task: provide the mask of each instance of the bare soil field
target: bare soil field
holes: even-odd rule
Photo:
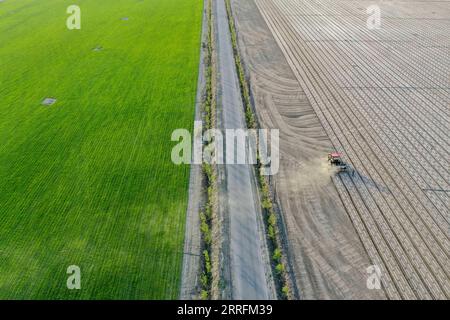
[[[250,81],[255,106],[261,127],[280,129],[281,171],[272,181],[282,208],[289,240],[289,253],[293,262],[300,298],[370,299],[375,298],[406,299],[445,299],[450,297],[450,271],[449,160],[450,73],[450,1],[392,1],[386,2],[319,0],[310,1],[276,0],[232,1],[240,47]],[[335,150],[341,151],[355,173],[334,173],[327,165],[326,153]],[[381,268],[382,290],[368,290],[366,268],[375,264]],[[367,29],[367,6],[378,4],[382,13],[381,29]]]

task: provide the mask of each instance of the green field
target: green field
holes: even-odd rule
[[[3,0],[0,7],[0,299],[146,299],[177,298],[179,292],[189,168],[171,164],[170,155],[174,143],[169,140],[175,128],[192,128],[200,45],[202,0],[74,0]],[[81,30],[67,30],[67,6],[77,4],[81,9]],[[81,269],[81,290],[68,290],[66,268],[77,264]],[[53,106],[42,106],[41,101],[47,97],[53,97],[58,100]]]

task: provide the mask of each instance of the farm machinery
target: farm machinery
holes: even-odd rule
[[[329,161],[330,165],[335,166],[338,170],[340,172],[347,172],[349,169],[349,167],[347,163],[346,164],[342,158],[342,154],[337,152],[333,152],[328,154],[328,163]]]

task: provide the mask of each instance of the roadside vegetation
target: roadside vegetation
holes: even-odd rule
[[[202,267],[200,280],[201,284],[201,293],[200,298],[204,300],[211,299],[213,289],[213,285],[216,281],[213,269],[212,258],[214,257],[213,250],[213,223],[216,212],[217,190],[217,168],[214,164],[203,163],[203,170],[205,183],[206,201],[203,209],[200,213],[200,226],[202,237]],[[207,6],[206,11],[207,34],[206,41],[203,46],[206,47],[205,64],[206,74],[205,79],[206,85],[203,97],[203,127],[205,131],[215,127],[216,119],[216,105],[214,97],[214,73],[213,50],[213,41],[212,0],[205,1]],[[206,143],[211,143],[214,141],[209,141]]]
[[[0,91],[1,95],[0,108],[0,299],[174,299],[178,297],[181,273],[189,166],[177,166],[171,162],[171,132],[179,127],[192,129],[197,85],[202,7],[202,1],[154,0],[78,1],[81,11],[81,30],[67,30],[66,23],[68,2],[62,0],[22,1],[0,2]],[[81,290],[67,290],[67,269],[70,265],[78,265],[81,271]],[[44,107],[40,102],[48,97],[57,98],[56,104]]]
[[[266,177],[261,174],[262,166],[258,153],[258,161],[256,167],[256,173],[259,184],[259,188],[261,199],[261,204],[264,217],[266,234],[268,241],[268,245],[271,256],[271,263],[278,297],[282,299],[290,299],[292,297],[285,265],[287,260],[282,245],[279,228],[280,228],[276,210],[275,211],[269,184]],[[258,125],[252,105],[250,95],[250,87],[246,78],[244,69],[238,47],[236,31],[231,7],[230,0],[225,0],[235,60],[245,112],[247,127],[251,129],[257,129]]]

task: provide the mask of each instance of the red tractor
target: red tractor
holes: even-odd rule
[[[347,171],[348,169],[348,165],[343,161],[341,153],[335,152],[333,152],[328,154],[328,160],[330,164],[335,166],[337,167],[339,171]]]

